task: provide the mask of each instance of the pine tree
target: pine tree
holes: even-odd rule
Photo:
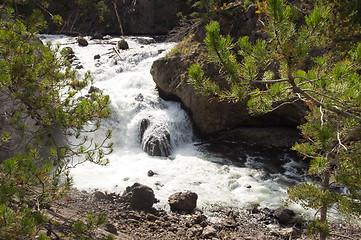
[[[228,87],[223,89],[209,79],[199,65],[194,65],[189,69],[190,83],[194,85],[195,89],[208,96],[218,96],[219,101],[247,101],[250,113],[257,114],[269,112],[285,104],[301,100],[310,108],[306,124],[299,126],[304,138],[304,142],[296,144],[293,148],[311,160],[309,172],[312,176],[319,177],[320,181],[309,180],[301,185],[288,189],[289,201],[300,203],[305,207],[315,209],[316,213],[314,221],[310,225],[313,234],[319,234],[319,239],[324,240],[329,233],[327,218],[327,213],[330,208],[334,208],[349,217],[359,217],[361,213],[361,171],[360,152],[361,134],[361,78],[358,72],[361,66],[361,44],[344,54],[348,57],[336,62],[330,62],[326,54],[320,54],[316,57],[311,57],[309,53],[311,49],[319,49],[321,53],[326,49],[329,42],[329,36],[324,34],[332,11],[325,6],[316,6],[313,11],[300,20],[298,10],[290,5],[286,5],[283,0],[270,0],[263,3],[263,8],[256,11],[265,16],[265,31],[268,38],[251,43],[247,36],[240,38],[237,43],[239,48],[238,57],[234,52],[234,41],[229,36],[225,37],[220,35],[220,25],[216,22],[211,22],[207,27],[207,35],[204,42],[209,54],[209,61],[217,65],[220,69],[220,73],[228,83]],[[311,60],[312,64],[305,70],[302,63]],[[271,69],[275,62],[279,65],[279,69]],[[343,191],[336,191],[334,187],[343,187]]]
[[[110,116],[109,97],[101,92],[94,92],[87,96],[81,96],[81,89],[89,85],[92,81],[90,74],[81,79],[77,78],[75,72],[69,66],[65,51],[42,44],[36,35],[36,25],[25,26],[18,18],[14,18],[14,10],[7,8],[2,8],[0,14],[0,88],[2,104],[7,104],[6,115],[10,129],[0,129],[0,145],[3,149],[17,143],[12,139],[15,133],[20,137],[19,141],[26,142],[24,149],[2,162],[0,168],[0,239],[32,239],[49,221],[42,212],[51,202],[63,196],[71,185],[72,181],[68,171],[76,165],[86,161],[90,161],[99,164],[107,164],[106,155],[112,151],[112,144],[107,142],[111,136],[111,131],[97,134],[104,137],[100,142],[96,142],[86,134],[93,132],[99,132],[101,121]],[[54,135],[54,129],[58,129],[64,141],[59,142]],[[44,153],[44,148],[50,150]]]

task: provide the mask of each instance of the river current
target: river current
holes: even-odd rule
[[[157,42],[148,37],[125,37],[130,49],[121,51],[116,55],[113,49],[120,38],[110,37],[105,40],[89,40],[89,45],[85,47],[78,46],[76,38],[59,35],[41,35],[42,40],[58,44],[62,47],[71,47],[75,53],[76,59],[73,64],[83,67],[77,71],[81,75],[90,70],[96,82],[92,85],[104,91],[111,99],[112,117],[104,122],[103,127],[113,131],[114,152],[108,156],[110,163],[106,166],[100,166],[90,163],[81,164],[71,171],[74,181],[74,186],[81,190],[108,190],[113,192],[122,193],[126,188],[136,182],[149,186],[154,190],[156,198],[160,200],[156,207],[168,209],[167,202],[168,197],[175,192],[189,190],[198,194],[198,208],[204,210],[223,207],[242,208],[251,203],[256,203],[264,207],[275,208],[283,204],[287,187],[298,182],[301,178],[300,170],[304,164],[293,159],[287,152],[266,157],[254,151],[249,152],[241,147],[230,157],[216,151],[210,151],[211,146],[205,147],[194,135],[190,118],[177,102],[166,101],[160,98],[150,72],[151,65],[157,59],[165,55],[174,47],[175,43]],[[168,157],[152,157],[143,151],[139,139],[140,124],[143,119],[149,119],[153,126],[152,131],[166,129],[170,134],[170,140],[172,147],[172,154]],[[147,176],[150,170],[156,174],[152,176]],[[90,89],[83,89],[85,94]],[[237,155],[238,150],[241,154]]]

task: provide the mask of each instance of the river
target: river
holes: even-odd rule
[[[100,166],[90,163],[81,164],[71,171],[74,182],[74,186],[82,190],[107,190],[119,193],[123,192],[126,187],[138,182],[151,187],[160,201],[155,207],[169,209],[167,202],[168,197],[175,192],[189,190],[198,194],[198,208],[204,210],[223,207],[242,208],[251,203],[257,203],[264,207],[274,208],[280,206],[286,195],[286,190],[289,185],[297,183],[302,177],[300,173],[303,166],[302,162],[297,161],[286,152],[270,156],[254,151],[248,151],[240,146],[232,149],[233,153],[228,155],[218,151],[212,151],[212,146],[205,146],[194,135],[190,118],[177,102],[166,101],[160,98],[150,74],[150,69],[153,61],[165,55],[174,47],[176,43],[155,42],[153,38],[143,37],[125,37],[130,49],[121,51],[117,56],[112,49],[120,38],[112,37],[105,40],[89,40],[89,46],[81,47],[76,42],[76,38],[59,35],[41,35],[42,41],[49,41],[62,47],[68,46],[72,48],[77,58],[73,64],[80,66],[79,75],[84,74],[87,70],[91,72],[95,81],[93,85],[108,94],[112,101],[110,106],[113,111],[112,117],[104,122],[103,127],[113,131],[114,152],[109,156],[110,162],[108,166]],[[151,157],[142,150],[140,139],[140,124],[143,119],[149,119],[152,127],[143,134],[165,130],[169,132],[172,151],[170,157]],[[150,170],[156,174],[152,176],[147,176]],[[83,89],[85,93],[90,89]],[[100,58],[94,57],[99,54]]]

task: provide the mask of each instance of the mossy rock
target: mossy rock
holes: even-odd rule
[[[129,49],[129,46],[127,41],[123,39],[117,42],[117,48],[121,50],[125,50]]]

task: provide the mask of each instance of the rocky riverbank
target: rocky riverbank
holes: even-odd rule
[[[132,192],[129,187],[123,194],[96,191],[92,193],[84,192],[74,189],[69,192],[68,196],[52,205],[47,211],[53,225],[49,233],[53,240],[61,236],[68,236],[71,231],[71,223],[87,215],[87,213],[103,214],[107,215],[107,223],[91,233],[93,238],[100,239],[109,234],[113,234],[115,239],[161,239],[165,240],[170,239],[242,239],[253,240],[306,239],[310,239],[305,230],[306,223],[299,216],[294,216],[292,211],[282,208],[276,210],[261,208],[256,205],[251,205],[247,208],[240,210],[229,209],[215,210],[214,214],[218,216],[219,220],[215,221],[204,215],[201,211],[197,210],[190,214],[184,215],[150,207],[142,210],[137,209],[132,202]],[[337,240],[346,239],[357,239],[361,238],[361,232],[341,224],[333,224],[331,239]],[[141,199],[146,202],[149,198],[142,196]]]

